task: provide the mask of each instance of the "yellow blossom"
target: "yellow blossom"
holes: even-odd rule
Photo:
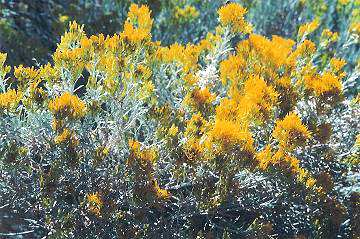
[[[253,140],[252,136],[247,127],[243,125],[239,122],[227,120],[216,120],[211,130],[208,135],[210,142],[214,143],[210,146],[215,148],[213,149],[218,152],[231,150],[238,146],[244,151],[251,152],[253,151]]]
[[[141,149],[141,146],[139,142],[135,140],[130,139],[129,141],[129,145],[131,152],[136,158],[136,159],[140,160],[140,163],[145,164],[150,163],[154,163],[157,157],[157,151],[153,148]]]
[[[257,152],[256,159],[258,160],[259,164],[259,168],[263,170],[266,170],[271,163],[273,158],[273,154],[272,154],[270,145],[266,145],[266,146],[263,150],[258,153]]]
[[[346,5],[351,1],[349,0],[339,0],[339,3],[342,5]]]
[[[65,15],[60,15],[59,17],[59,21],[63,23],[68,21],[69,20],[69,16]]]
[[[76,96],[75,95],[71,95],[69,92],[65,92],[60,96],[50,101],[49,106],[49,110],[54,114],[56,118],[64,118],[68,117],[73,119],[77,119],[82,117],[84,116],[86,112],[86,108],[85,103]]]
[[[69,129],[67,129],[67,128],[63,130],[62,133],[61,133],[55,137],[55,140],[54,140],[56,144],[61,144],[70,140],[72,134]]]
[[[89,211],[97,216],[100,216],[102,207],[103,207],[103,201],[99,193],[97,192],[95,193],[91,193],[86,195],[86,200],[88,204]]]
[[[16,108],[21,99],[22,94],[20,93],[22,92],[15,92],[17,91],[13,89],[4,93],[0,93],[0,111],[3,111],[4,109],[9,110]]]
[[[246,105],[251,107],[250,111],[251,111],[256,115],[258,115],[260,119],[267,119],[277,102],[278,94],[272,86],[268,86],[265,81],[261,78],[257,76],[252,76],[245,82],[243,90],[244,94],[240,101],[240,107]]]
[[[220,63],[220,78],[223,84],[226,84],[229,80],[232,82],[239,82],[239,78],[242,76],[246,66],[246,61],[240,56],[235,55],[230,55],[230,57]]]
[[[154,180],[154,188],[156,195],[159,199],[163,199],[164,200],[168,199],[171,195],[169,191],[165,189],[161,189],[156,180]]]
[[[175,10],[175,18],[180,20],[186,20],[188,21],[195,18],[199,16],[200,13],[199,13],[195,7],[190,5],[186,5],[184,8],[176,7]]]
[[[312,41],[308,40],[304,40],[302,43],[297,46],[296,50],[291,53],[287,60],[288,64],[294,66],[296,66],[297,60],[300,58],[311,58],[315,52],[316,50],[316,46]]]
[[[221,7],[218,11],[219,16],[221,24],[225,25],[230,25],[235,33],[249,33],[253,30],[252,29],[251,25],[247,22],[245,21],[244,17],[245,13],[246,15],[247,9],[236,3],[230,3]]]
[[[185,46],[181,45],[177,43],[175,43],[171,45],[172,46],[159,48],[156,54],[158,58],[159,59],[167,63],[174,62],[178,63],[178,64],[183,66],[184,73],[188,73],[191,69],[195,69],[197,68],[197,64],[200,53],[200,47],[196,45],[189,44]]]
[[[293,149],[298,146],[305,145],[306,140],[310,138],[310,133],[305,125],[303,125],[299,117],[294,113],[290,113],[283,119],[276,122],[275,128],[273,132],[273,136],[279,141],[280,147],[284,149],[289,151]]]
[[[35,81],[38,79],[40,71],[36,69],[33,67],[24,67],[23,65],[19,65],[19,66],[14,68],[14,76],[18,79],[19,83],[19,85],[22,89],[29,81]]]
[[[199,88],[195,88],[191,93],[187,95],[184,101],[186,104],[195,106],[197,108],[201,108],[212,103],[215,99],[215,95],[209,91],[210,90],[206,87],[201,89]]]
[[[81,39],[85,37],[86,36],[84,30],[83,31],[84,26],[83,25],[79,25],[74,21],[69,23],[69,31],[66,32],[61,38],[60,42],[57,47],[57,51],[62,51],[75,48],[76,47],[77,47]]]
[[[342,59],[334,58],[333,57],[330,61],[330,64],[331,68],[335,71],[333,72],[338,72],[346,65],[346,61]]]
[[[178,127],[177,126],[173,124],[169,129],[168,132],[168,134],[172,137],[176,136],[178,132]]]
[[[187,73],[184,77],[184,81],[190,85],[194,85],[199,81],[199,77],[194,74],[190,73],[188,75]]]
[[[10,72],[11,68],[10,66],[6,66],[4,65],[7,57],[7,54],[5,53],[1,53],[0,51],[0,77],[4,77],[6,74]]]
[[[337,32],[333,32],[328,29],[324,29],[321,35],[321,40],[324,44],[325,46],[330,43],[332,42],[336,42],[338,40],[339,36]]]
[[[300,39],[313,32],[319,27],[320,23],[319,19],[317,18],[312,21],[312,22],[304,24],[300,26],[298,32],[298,36]]]
[[[356,144],[359,148],[360,146],[360,135],[359,133],[356,137],[355,146]]]
[[[340,78],[332,73],[333,72],[324,72],[321,76],[317,75],[311,76],[306,76],[304,81],[305,83],[305,87],[310,90],[314,92],[316,96],[326,96],[337,95],[341,94],[342,90],[342,84]]]
[[[150,33],[153,21],[150,16],[150,11],[148,7],[144,5],[140,6],[140,7],[136,4],[131,4],[128,14],[128,18],[126,22],[124,24],[124,29],[122,33],[121,32],[121,37],[133,43],[139,43],[145,40],[149,40],[151,38],[151,34]]]
[[[306,184],[306,187],[311,188],[315,185],[316,181],[314,178],[310,177],[306,180],[305,186]]]

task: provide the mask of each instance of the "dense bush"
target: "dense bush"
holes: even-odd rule
[[[0,54],[0,173],[1,213],[6,220],[0,218],[0,236],[34,238],[311,238],[356,238],[360,236],[359,213],[360,207],[359,162],[360,154],[359,117],[359,44],[358,1],[329,1],[315,6],[309,1],[243,1],[248,10],[237,3],[228,3],[215,10],[222,2],[175,1],[153,1],[148,4],[156,10],[153,14],[146,5],[107,1],[100,2],[109,6],[126,6],[129,10],[126,18],[119,15],[115,20],[124,19],[124,24],[111,35],[98,34],[95,26],[84,26],[72,21],[47,63],[29,67],[21,65],[10,67],[4,62],[13,52]],[[99,19],[107,7],[89,4],[99,9]],[[93,27],[89,36],[83,28]],[[53,31],[45,41],[55,37]],[[62,15],[62,21],[66,22],[67,16]]]

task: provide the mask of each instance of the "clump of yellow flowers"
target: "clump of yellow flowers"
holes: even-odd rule
[[[357,169],[355,165],[344,165],[337,155],[358,155],[340,143],[343,128],[337,126],[334,111],[343,108],[356,113],[360,104],[349,105],[343,101],[347,62],[336,55],[317,61],[325,48],[337,41],[338,33],[324,30],[319,43],[306,38],[320,26],[320,18],[300,26],[296,40],[275,35],[268,37],[253,33],[251,24],[245,20],[247,9],[236,3],[229,3],[218,10],[219,24],[215,31],[195,43],[181,44],[176,42],[167,46],[153,40],[151,35],[153,20],[148,6],[131,4],[123,29],[120,33],[109,36],[101,34],[88,36],[81,25],[72,21],[52,57],[53,62],[37,67],[14,66],[13,77],[9,77],[10,68],[5,65],[6,54],[0,54],[0,157],[11,165],[0,164],[1,170],[17,166],[21,176],[33,174],[31,179],[20,181],[25,184],[30,181],[34,204],[31,208],[51,232],[63,228],[68,235],[90,228],[105,237],[124,238],[152,238],[159,233],[170,239],[174,230],[187,234],[184,238],[194,238],[202,233],[210,238],[226,238],[224,233],[238,230],[244,225],[250,225],[243,229],[260,239],[257,222],[266,219],[273,234],[287,239],[300,231],[313,230],[312,236],[321,238],[329,227],[340,228],[332,212],[336,211],[339,218],[344,215],[342,202],[333,189],[333,181],[352,173],[348,169]],[[195,18],[200,14],[193,5],[177,9],[175,18]],[[275,214],[290,221],[283,222]],[[232,238],[241,238],[235,232]],[[105,224],[110,226],[100,230]],[[6,176],[17,173],[13,171]]]
[[[245,21],[244,17],[247,11],[247,9],[236,3],[229,3],[218,10],[220,22],[225,25],[230,25],[234,31],[234,32],[243,33],[249,33],[252,31],[252,27],[249,23]]]
[[[67,118],[74,119],[78,119],[84,116],[86,112],[86,107],[84,102],[75,95],[70,94],[69,92],[65,92],[60,96],[49,102],[49,110],[56,116],[54,117],[60,119]]]

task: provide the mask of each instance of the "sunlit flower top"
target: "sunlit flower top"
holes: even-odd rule
[[[60,96],[50,101],[49,106],[49,110],[54,114],[56,118],[60,119],[68,117],[73,119],[77,119],[82,117],[85,115],[86,111],[86,107],[85,103],[76,96],[69,93],[70,92],[65,92]]]

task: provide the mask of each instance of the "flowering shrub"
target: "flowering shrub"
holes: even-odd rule
[[[257,28],[246,20],[247,9],[236,3],[229,3],[218,9],[219,23],[215,30],[196,43],[164,45],[152,40],[151,29],[154,24],[150,9],[144,5],[131,4],[122,32],[109,36],[101,34],[88,36],[81,25],[71,21],[68,31],[62,36],[50,63],[34,67],[14,66],[13,75],[5,64],[6,54],[0,54],[0,132],[1,208],[9,219],[0,229],[1,236],[30,235],[35,238],[236,238],[355,238],[359,236],[359,97],[345,98],[343,82],[358,78],[359,66],[350,66],[348,75],[344,70],[347,63],[331,49],[331,43],[337,41],[336,32],[324,31],[319,39],[312,41],[309,37],[320,25],[316,20],[300,27],[295,41],[275,35],[268,37],[252,32]],[[199,14],[190,5],[176,10],[175,19],[196,18]]]

